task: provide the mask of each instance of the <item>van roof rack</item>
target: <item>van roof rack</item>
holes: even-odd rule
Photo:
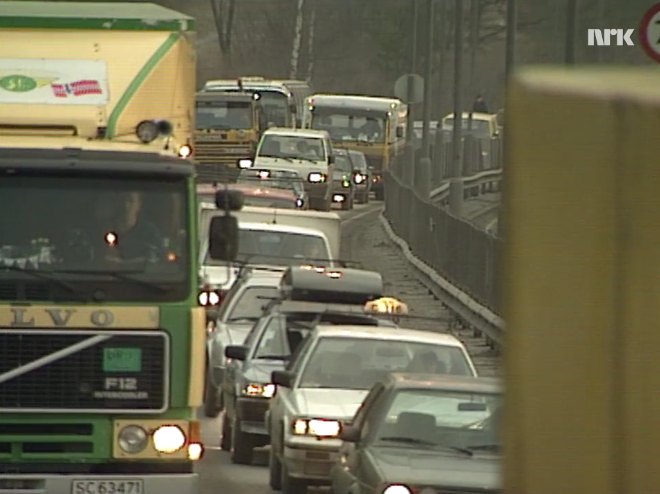
[[[281,293],[283,299],[301,301],[352,304],[365,304],[382,296],[383,288],[382,277],[379,272],[348,268],[339,269],[308,265],[291,267],[284,273],[281,283]]]

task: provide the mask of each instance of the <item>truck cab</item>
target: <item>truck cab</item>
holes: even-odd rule
[[[196,94],[196,125],[195,138],[196,160],[199,164],[198,171],[200,178],[227,181],[234,181],[239,173],[234,166],[238,158],[254,153],[265,126],[263,115],[254,94],[248,93],[232,93],[217,91],[213,92],[201,92]]]

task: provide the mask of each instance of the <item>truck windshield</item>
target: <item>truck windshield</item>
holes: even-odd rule
[[[358,111],[349,113],[345,110],[337,109],[338,110],[316,108],[312,114],[311,128],[319,130],[326,130],[334,141],[364,141],[381,143],[385,141],[386,120],[372,112],[368,112]]]
[[[290,114],[289,100],[286,94],[276,91],[262,91],[258,91],[260,96],[259,103],[268,126],[271,127],[288,127],[291,125],[292,121]]]
[[[235,129],[245,130],[253,127],[252,111],[250,103],[240,102],[216,101],[197,101],[196,126],[197,130],[208,129],[220,130]]]
[[[186,185],[184,179],[170,180],[98,177],[52,176],[5,176],[0,183],[0,290],[2,299],[17,300],[57,300],[71,298],[87,300],[179,300],[186,296],[190,260],[186,208]]]

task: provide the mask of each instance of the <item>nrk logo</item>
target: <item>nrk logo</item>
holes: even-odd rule
[[[639,41],[647,55],[660,63],[660,4],[659,2],[646,11],[639,25]],[[635,46],[635,41],[633,41],[633,35],[636,29],[607,28],[603,29],[597,28],[591,28],[587,30],[587,42],[588,46]]]
[[[588,29],[588,46],[611,46],[613,41],[615,42],[616,46],[634,46],[634,43],[631,37],[635,29]]]

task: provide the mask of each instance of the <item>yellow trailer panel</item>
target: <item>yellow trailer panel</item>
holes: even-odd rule
[[[609,494],[657,492],[660,478],[657,462],[660,455],[660,360],[658,352],[660,345],[660,220],[660,168],[657,161],[660,154],[660,70],[639,68],[569,70],[532,68],[520,72],[512,81],[507,112],[507,168],[505,200],[506,243],[504,285],[507,327],[506,380],[507,391],[505,477],[505,492],[512,494],[598,493]]]

